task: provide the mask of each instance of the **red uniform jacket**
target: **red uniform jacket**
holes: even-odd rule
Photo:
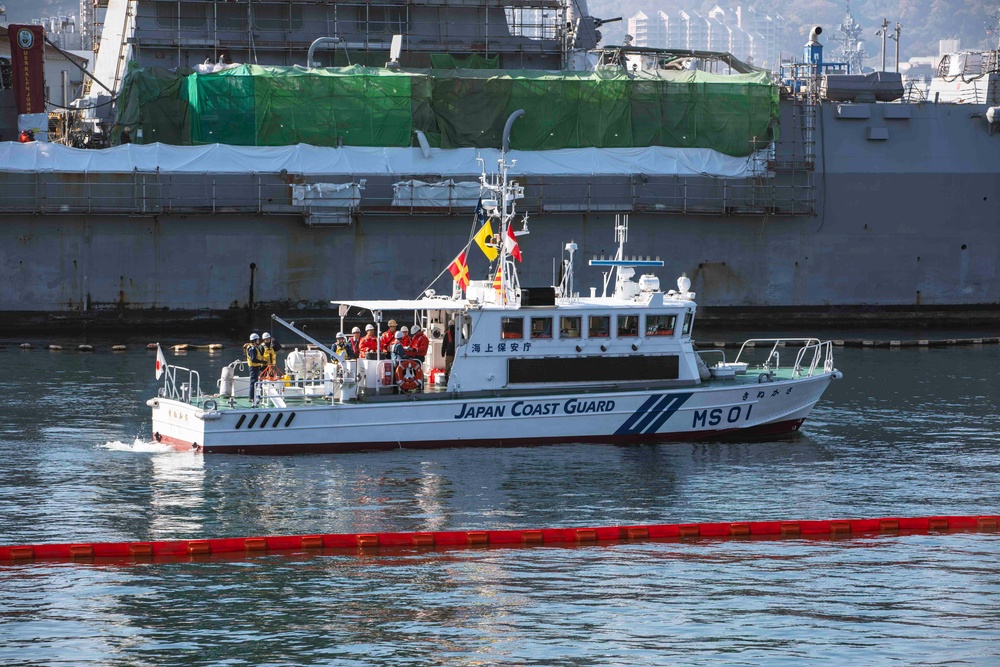
[[[367,335],[361,339],[359,346],[359,357],[364,358],[369,353],[377,353],[379,340],[373,335],[369,336]]]
[[[426,357],[429,341],[422,330],[410,337],[409,345],[407,352],[408,356],[412,358],[422,358]]]
[[[381,335],[380,342],[380,347],[384,356],[389,356],[391,349],[395,342],[395,333],[388,330]]]

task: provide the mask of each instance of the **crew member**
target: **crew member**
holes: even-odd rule
[[[379,343],[375,333],[375,328],[371,323],[366,326],[366,333],[359,343],[359,356],[366,359],[376,359]]]
[[[351,358],[360,358],[360,352],[361,332],[360,328],[355,326],[352,330],[352,334],[348,341],[348,346],[353,355]]]
[[[406,348],[403,343],[404,335],[402,331],[397,331],[394,335],[394,341],[391,350],[391,357],[393,365],[393,370],[394,376],[400,362],[408,358],[406,352]],[[402,390],[396,385],[392,392],[398,394]]]
[[[267,365],[272,366],[276,366],[277,360],[276,352],[283,348],[278,342],[274,340],[268,332],[262,333],[261,340],[262,354]]]
[[[357,355],[350,344],[346,336],[343,332],[338,332],[336,336],[336,341],[334,345],[334,352],[345,357],[345,359],[356,359]]]
[[[410,340],[407,349],[407,357],[416,359],[422,362],[425,360],[429,344],[429,341],[419,325],[414,324],[410,329]]]
[[[400,328],[400,331],[404,334],[402,339],[404,347],[409,345],[410,339],[410,335],[409,328],[405,325]]]
[[[129,128],[125,127],[122,131],[120,137],[120,144],[125,145],[123,144],[128,144],[132,143],[132,139]]]
[[[455,320],[451,319],[443,337],[441,349],[445,364],[445,371],[449,376],[454,357],[455,351]]]
[[[258,398],[257,391],[257,385],[259,381],[261,372],[265,364],[261,347],[259,343],[260,337],[257,333],[252,333],[248,343],[244,345],[248,365],[250,369],[250,380],[249,397],[252,404],[256,404]]]
[[[407,358],[405,347],[402,342],[404,336],[402,331],[397,331],[394,335],[394,342],[391,349],[391,356],[394,367],[401,361]]]
[[[383,356],[390,356],[392,349],[393,345],[394,347],[397,330],[397,322],[393,319],[388,320],[388,328],[382,335],[380,339],[380,347]]]

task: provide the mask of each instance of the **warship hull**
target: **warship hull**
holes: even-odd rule
[[[890,105],[867,105],[869,118],[844,118],[835,103],[818,105],[814,170],[801,187],[811,210],[799,213],[741,211],[741,193],[685,211],[677,199],[666,212],[635,198],[622,204],[642,177],[566,181],[569,190],[589,189],[589,210],[534,212],[524,252],[557,256],[563,239],[574,238],[586,258],[609,254],[613,241],[606,232],[617,209],[631,209],[631,247],[663,259],[674,272],[688,274],[709,317],[732,318],[781,309],[785,314],[843,321],[928,320],[974,320],[1000,306],[1000,208],[1000,135],[991,135],[978,106],[923,103],[891,106],[909,111],[906,118],[882,118],[879,112]],[[85,323],[189,322],[193,313],[212,321],[242,322],[253,311],[323,310],[332,285],[348,297],[413,298],[435,278],[419,267],[446,264],[467,241],[472,211],[359,212],[343,224],[309,224],[300,212],[268,211],[257,198],[249,175],[223,197],[224,177],[160,174],[153,208],[142,210],[154,190],[125,175],[101,176],[54,172],[29,174],[2,172],[4,241],[0,246],[0,310],[24,313],[16,323],[73,327]],[[528,271],[523,284],[548,284],[552,277]],[[676,190],[678,179],[661,179],[645,189]],[[93,212],[79,212],[80,197],[93,199]],[[732,187],[754,188],[754,179],[731,180]],[[379,174],[369,174],[369,189],[376,187]],[[59,200],[73,197],[71,208]]]
[[[557,258],[566,239],[573,239],[586,259],[612,252],[611,222],[618,213],[630,214],[630,249],[664,260],[671,272],[688,274],[706,319],[789,318],[884,324],[986,322],[1000,310],[1000,208],[1000,136],[990,104],[944,103],[989,99],[997,76],[993,73],[968,85],[948,79],[930,101],[917,103],[833,102],[785,85],[776,112],[770,106],[763,121],[781,129],[770,149],[747,156],[743,175],[689,167],[681,172],[633,166],[607,173],[565,160],[566,168],[515,176],[526,190],[520,209],[530,213],[530,234],[522,243],[525,254]],[[127,146],[111,148],[117,169],[67,168],[40,145],[36,151],[10,144],[0,176],[0,281],[0,310],[18,315],[0,323],[6,329],[142,326],[246,324],[258,313],[295,312],[326,314],[332,286],[345,298],[414,298],[436,278],[421,267],[446,265],[468,241],[476,195],[431,206],[398,203],[399,187],[420,181],[464,184],[477,191],[479,165],[445,175],[419,161],[434,149],[416,147],[417,116],[405,111],[396,145],[414,156],[394,169],[363,167],[332,175],[264,167],[252,157],[202,172],[133,162]],[[288,67],[307,56],[315,66],[386,62],[391,34],[404,34],[399,67],[379,69],[362,87],[370,92],[380,80],[408,84],[427,67],[470,67],[462,56],[441,64],[439,54],[487,54],[488,66],[511,70],[544,86],[531,69],[559,76],[590,57],[599,38],[583,2],[519,0],[500,12],[483,1],[390,3],[376,11],[367,3],[261,2],[249,28],[242,10],[219,0],[111,2],[104,31],[96,62],[97,78],[122,91],[125,61],[160,72],[224,60]],[[227,118],[257,118],[273,130],[260,155],[283,143],[303,142],[302,135],[284,135],[267,108],[228,113],[163,98],[142,112],[149,143],[177,118],[174,138],[212,150],[212,132],[232,130]],[[664,116],[638,129],[667,128],[681,110],[706,128],[733,126],[726,113],[749,99],[750,89],[722,83],[723,102],[703,103],[701,117],[665,91],[643,113],[662,105]],[[348,209],[296,202],[296,188],[347,187],[356,199]],[[546,96],[514,126],[538,135],[549,103]],[[470,79],[421,83],[421,90],[487,90]],[[552,273],[536,260],[521,278],[524,285],[552,284]],[[307,130],[326,143],[330,165],[339,161],[338,137]],[[334,25],[341,39],[314,53],[310,43],[324,33]],[[758,122],[741,139],[756,147],[767,144]],[[379,155],[378,137],[348,147]],[[118,115],[140,112],[123,91]],[[433,109],[442,127],[441,109],[464,101],[459,93]],[[584,268],[582,280],[596,283],[598,269]],[[112,109],[97,97],[95,111]],[[371,125],[359,115],[353,129]],[[433,287],[449,291],[444,279]]]

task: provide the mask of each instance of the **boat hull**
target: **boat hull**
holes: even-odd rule
[[[568,443],[610,443],[621,444],[718,439],[739,439],[777,435],[797,431],[832,380],[840,374],[835,372],[758,384],[728,382],[690,388],[631,391],[576,391],[540,396],[508,396],[470,399],[444,397],[425,400],[313,405],[209,411],[178,401],[159,399],[153,405],[153,439],[180,449],[197,449],[206,453],[274,454],[468,446],[511,446]]]

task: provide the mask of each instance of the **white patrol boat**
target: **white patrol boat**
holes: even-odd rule
[[[601,294],[591,287],[587,296],[574,292],[573,261],[576,244],[566,244],[558,286],[532,289],[519,284],[515,261],[519,254],[515,225],[515,203],[524,190],[508,178],[509,165],[502,156],[496,176],[480,178],[485,197],[476,213],[480,231],[472,237],[492,261],[493,280],[469,281],[465,250],[449,267],[455,282],[451,296],[440,296],[429,290],[416,300],[338,301],[341,323],[348,314],[365,313],[381,334],[383,314],[412,313],[412,322],[425,330],[430,341],[424,359],[396,362],[386,358],[352,359],[324,345],[278,317],[273,318],[313,345],[289,354],[281,377],[261,381],[258,404],[248,402],[249,379],[235,375],[245,364],[238,360],[223,370],[216,394],[203,393],[198,371],[170,365],[158,354],[158,375],[164,378],[158,397],[150,399],[154,440],[180,448],[205,451],[262,454],[400,448],[600,442],[625,443],[769,436],[798,430],[831,381],[842,376],[833,366],[832,344],[814,338],[749,340],[730,361],[723,350],[696,351],[692,335],[697,307],[686,276],[677,280],[677,290],[661,291],[659,280],[647,271],[663,262],[624,257],[628,218],[616,220],[618,251],[614,258],[589,262],[606,268]],[[499,234],[492,235],[491,221],[499,224]]]

